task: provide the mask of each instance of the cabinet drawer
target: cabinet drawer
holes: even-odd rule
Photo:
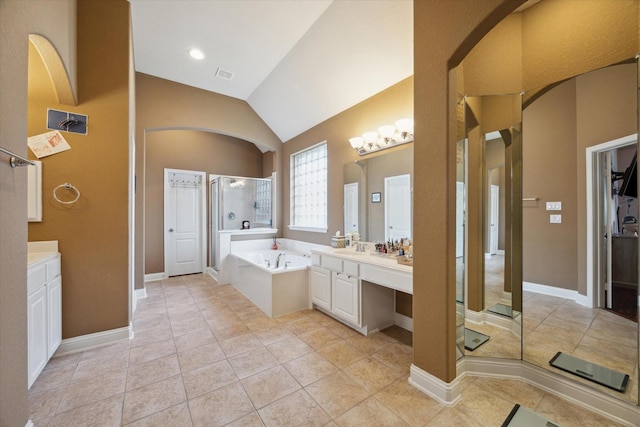
[[[49,282],[56,278],[56,277],[60,276],[61,265],[59,256],[56,256],[53,260],[46,262],[46,281]]]
[[[347,275],[354,277],[358,277],[359,275],[359,264],[356,262],[349,261],[345,260],[343,260],[343,268],[342,272]]]
[[[342,260],[338,258],[335,258],[327,256],[322,256],[322,267],[326,268],[330,270],[338,272],[342,272]]]
[[[45,263],[28,271],[27,286],[28,294],[32,293],[45,284],[47,280],[46,267]]]

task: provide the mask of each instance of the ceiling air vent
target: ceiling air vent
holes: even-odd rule
[[[232,80],[234,73],[223,69],[219,67],[218,67],[215,74],[216,77],[227,80]]]

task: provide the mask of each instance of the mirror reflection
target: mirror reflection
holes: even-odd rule
[[[466,355],[521,359],[521,316],[520,267],[521,251],[518,242],[521,219],[520,207],[522,202],[521,187],[521,95],[511,95],[472,97],[466,97],[465,125],[467,129],[469,174],[468,187],[468,278],[465,323],[465,348]]]
[[[409,144],[397,148],[387,150],[379,155],[357,160],[343,165],[344,187],[344,233],[359,232],[360,240],[370,242],[396,240],[412,237],[412,216],[413,162],[413,144]]]
[[[638,284],[637,219],[637,176],[634,172],[637,138],[637,69],[634,63],[611,66],[570,79],[531,99],[524,110],[523,163],[524,167],[523,184],[524,194],[532,198],[523,205],[524,360],[586,384],[608,394],[634,403],[638,403],[638,336],[637,313]],[[603,368],[610,379],[589,378],[577,371],[592,373]],[[557,364],[558,353],[560,358],[571,357],[568,364]]]

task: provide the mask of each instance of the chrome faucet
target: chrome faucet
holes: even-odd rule
[[[279,268],[280,262],[281,257],[285,255],[283,252],[282,252],[277,255],[275,268]]]
[[[364,243],[360,242],[358,242],[356,247],[356,251],[359,252],[365,252],[365,247]]]

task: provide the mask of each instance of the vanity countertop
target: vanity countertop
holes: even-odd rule
[[[32,266],[39,263],[50,259],[59,254],[58,249],[58,241],[39,241],[37,242],[28,242],[28,266]]]
[[[368,251],[364,252],[358,252],[353,248],[341,248],[342,249],[313,250],[310,252],[322,255],[333,256],[358,262],[405,272],[411,274],[413,270],[412,266],[398,264],[395,257],[381,256]]]

